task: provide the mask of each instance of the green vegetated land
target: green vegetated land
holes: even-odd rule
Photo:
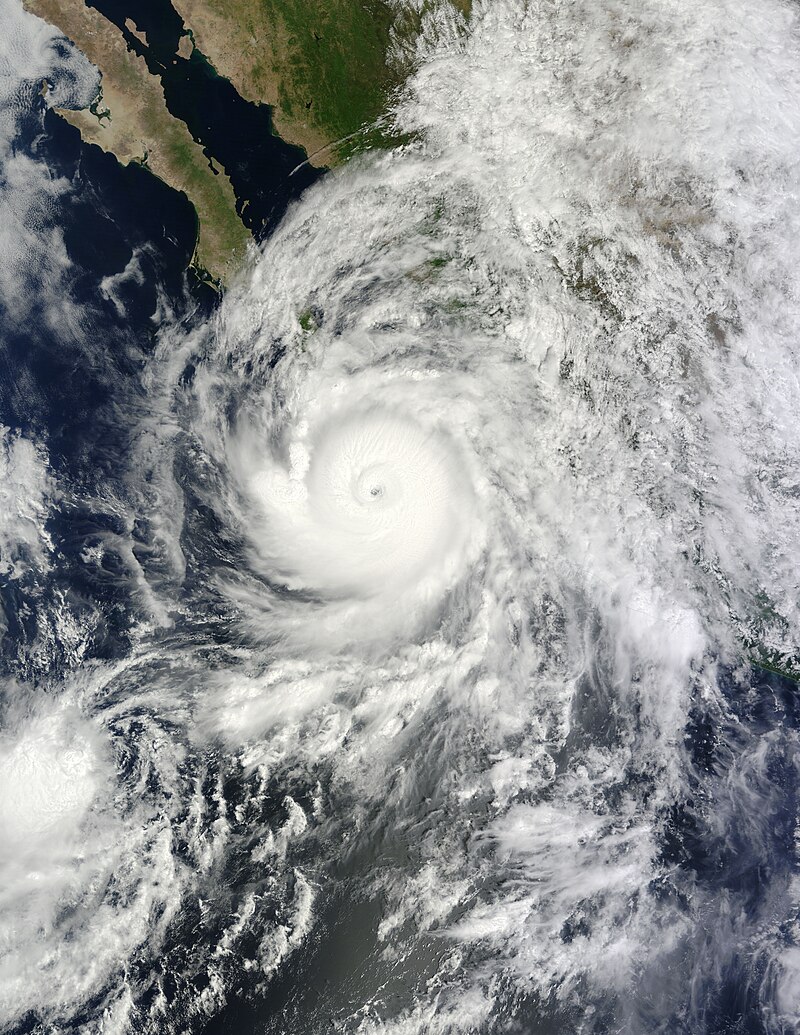
[[[399,75],[386,61],[394,16],[384,4],[373,2],[362,5],[346,0],[335,0],[329,3],[322,0],[261,0],[261,6],[271,20],[282,20],[287,34],[287,46],[275,59],[280,82],[279,104],[289,121],[298,121],[307,113],[311,122],[333,141],[344,138],[373,122],[383,111],[389,91],[399,83]]]
[[[221,74],[231,79],[243,96],[273,105],[277,131],[285,138],[304,147],[311,157],[323,149],[331,149],[319,162],[328,165],[360,148],[388,142],[384,127],[377,125],[392,94],[412,69],[413,43],[422,25],[420,12],[393,6],[379,0],[213,0],[176,0],[176,5],[200,48]],[[465,26],[471,0],[438,0],[451,8],[454,17]]]
[[[383,0],[172,0],[187,29],[186,46],[195,47],[247,100],[272,105],[276,133],[305,149],[314,165],[333,165],[359,150],[394,142],[382,120],[393,94],[413,68],[413,45],[421,27],[421,12],[392,7]],[[249,235],[237,213],[232,187],[223,169],[217,176],[185,125],[167,110],[160,82],[137,55],[128,50],[119,29],[83,0],[25,0],[27,8],[59,27],[102,71],[102,110],[63,113],[89,142],[98,144],[123,162],[140,161],[171,186],[186,193],[198,214],[197,262],[222,282],[241,264]],[[466,27],[470,0],[429,0],[450,9],[457,24]]]
[[[295,121],[308,111],[313,124],[333,141],[346,141],[337,148],[338,155],[348,155],[352,148],[383,143],[384,133],[373,125],[386,108],[388,98],[410,71],[410,62],[402,58],[403,47],[412,43],[421,28],[419,15],[409,10],[401,12],[375,0],[359,3],[352,0],[260,0],[260,5],[270,19],[282,20],[287,34],[287,44],[279,59],[282,63],[279,103],[289,119]],[[345,139],[365,128],[372,128],[352,144]]]

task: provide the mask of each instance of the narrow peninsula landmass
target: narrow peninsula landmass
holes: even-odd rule
[[[60,110],[60,114],[79,130],[83,139],[111,153],[122,163],[139,162],[175,189],[185,192],[195,209],[199,223],[195,259],[197,265],[222,282],[240,262],[250,235],[237,214],[234,191],[224,169],[213,170],[202,146],[193,139],[186,125],[169,113],[159,78],[151,75],[143,58],[131,52],[116,27],[96,10],[85,5],[82,0],[24,0],[27,9],[59,28],[101,71],[101,91],[89,110]]]
[[[179,24],[171,63],[198,59],[230,83],[244,101],[268,106],[275,135],[303,150],[299,156],[318,168],[337,164],[357,150],[386,141],[380,122],[391,96],[413,66],[413,45],[422,15],[375,0],[176,0],[165,3],[165,13]],[[260,228],[247,218],[247,201],[237,194],[235,176],[186,121],[170,110],[164,77],[169,61],[149,43],[146,23],[133,11],[123,21],[79,0],[23,0],[27,9],[61,30],[101,72],[100,92],[88,109],[59,111],[89,143],[98,145],[123,163],[136,162],[188,197],[197,214],[198,230],[193,265],[224,285],[241,263],[249,240]],[[466,24],[470,0],[443,0],[452,17]]]

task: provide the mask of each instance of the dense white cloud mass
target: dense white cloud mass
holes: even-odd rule
[[[63,822],[71,824],[80,819],[93,798],[95,764],[90,746],[86,740],[54,719],[36,722],[6,745],[5,757],[0,765],[0,786],[2,793],[0,812],[8,839],[4,848],[14,850],[14,854],[37,847],[37,841]]]
[[[223,482],[237,472],[225,504],[272,590],[243,569],[225,582],[246,626],[274,644],[263,674],[218,681],[205,720],[227,740],[248,739],[248,760],[330,759],[335,782],[352,789],[374,823],[387,810],[409,818],[430,784],[442,818],[428,830],[412,871],[390,881],[382,944],[389,953],[436,929],[453,948],[440,972],[441,989],[381,1031],[469,1031],[496,1012],[504,983],[569,1008],[620,995],[619,1024],[659,1031],[682,996],[662,974],[669,966],[685,988],[728,959],[736,939],[723,924],[708,954],[687,952],[697,919],[715,908],[697,888],[683,907],[665,891],[672,879],[660,836],[666,815],[684,797],[691,764],[681,747],[690,711],[701,703],[721,721],[726,711],[719,671],[749,653],[784,664],[797,653],[798,576],[796,327],[797,157],[799,153],[797,17],[782,3],[745,11],[719,4],[494,4],[477,6],[469,34],[432,21],[420,68],[395,112],[399,128],[419,133],[420,143],[354,165],[326,181],[291,212],[248,277],[228,295],[197,383],[193,424]],[[385,514],[362,490],[396,483],[409,504]],[[437,598],[416,626],[395,622]],[[330,596],[346,617],[332,624]]]
[[[238,477],[248,521],[255,569],[290,589],[311,592],[324,607],[315,629],[284,629],[318,638],[321,624],[335,637],[354,635],[362,642],[401,626],[408,633],[436,606],[477,557],[482,534],[479,505],[458,447],[436,413],[419,406],[400,408],[403,391],[413,394],[420,385],[412,379],[388,392],[380,385],[361,386],[355,378],[352,385],[314,386],[302,400],[303,412],[277,444],[262,411],[247,409],[226,445],[227,460]]]
[[[48,561],[47,554],[52,547],[45,525],[48,512],[49,498],[53,493],[52,481],[47,468],[47,457],[28,440],[0,425],[0,572],[11,579],[18,578],[31,569],[47,567]]]
[[[292,467],[288,473],[278,466],[261,466],[255,457],[249,488],[265,512],[266,555],[287,571],[287,586],[321,588],[329,592],[372,596],[384,593],[395,595],[445,565],[451,551],[457,551],[464,537],[461,526],[468,519],[475,502],[464,487],[458,459],[449,443],[404,416],[374,410],[336,415],[316,432],[310,451],[303,441],[293,442],[288,449]]]
[[[548,3],[476,2],[469,30],[441,11],[424,15],[418,67],[392,114],[410,144],[354,161],[306,194],[230,290],[209,327],[166,326],[145,375],[138,451],[122,472],[134,508],[163,514],[152,558],[137,552],[149,584],[138,643],[124,665],[89,667],[53,693],[53,704],[10,716],[0,785],[26,784],[1,814],[20,838],[58,847],[37,890],[5,898],[12,977],[4,1008],[15,1019],[30,1008],[61,1021],[93,995],[111,1019],[85,1030],[177,1031],[220,1008],[245,979],[266,995],[291,968],[311,983],[306,946],[356,959],[341,1000],[275,1030],[324,1032],[334,1012],[342,1031],[413,1035],[499,1031],[515,1015],[524,1029],[540,1011],[554,1031],[705,1032],[707,1001],[734,960],[753,959],[747,1008],[774,1034],[795,1023],[799,892],[788,867],[770,855],[761,898],[745,898],[772,830],[796,828],[795,799],[784,793],[797,762],[796,733],[741,718],[756,692],[751,660],[790,670],[798,658],[798,297],[800,73],[797,12],[778,0],[742,7],[723,0]],[[344,887],[376,915],[341,940],[324,904]]]

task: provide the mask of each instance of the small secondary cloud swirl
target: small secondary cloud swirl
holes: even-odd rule
[[[727,868],[740,830],[750,831],[738,858],[760,859],[782,802],[779,779],[797,760],[795,734],[738,711],[759,686],[750,661],[788,668],[797,656],[797,386],[793,335],[800,318],[790,269],[800,237],[794,195],[800,139],[795,13],[777,1],[745,14],[721,2],[690,10],[679,4],[546,6],[503,2],[476,6],[469,34],[441,13],[426,18],[418,70],[394,114],[415,143],[353,163],[308,192],[231,289],[209,326],[167,326],[143,380],[148,396],[135,458],[123,473],[134,509],[158,504],[149,554],[140,643],[124,666],[83,675],[60,734],[49,711],[18,719],[18,742],[91,744],[97,846],[115,829],[144,837],[123,897],[92,891],[108,911],[107,931],[140,906],[134,942],[163,969],[134,973],[124,991],[96,978],[122,1027],[166,1031],[165,985],[196,1022],[219,1009],[244,973],[263,992],[299,957],[333,887],[378,903],[358,1006],[335,1005],[344,1031],[467,1032],[547,1009],[555,1030],[668,1030],[675,1020],[702,1031],[702,996],[747,946],[756,1012],[776,1033],[796,1009],[796,896],[789,866],[775,861],[768,893],[747,902]],[[97,932],[77,915],[61,920],[49,944],[92,945]],[[724,887],[676,849],[694,836],[720,865]],[[68,799],[63,822],[86,823],[81,803]],[[71,973],[72,956],[54,953],[59,978]],[[192,931],[188,956],[170,924]],[[403,974],[402,994],[389,997],[390,975]],[[707,758],[697,746],[698,730],[711,730]],[[32,941],[18,958],[35,967]]]

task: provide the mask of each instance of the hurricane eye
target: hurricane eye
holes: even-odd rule
[[[424,605],[469,565],[468,546],[478,526],[472,519],[475,499],[461,455],[444,429],[431,429],[400,410],[356,406],[341,411],[336,408],[327,419],[304,429],[305,464],[295,463],[290,473],[274,468],[255,469],[250,482],[257,518],[251,531],[259,557],[291,587],[310,588],[339,600],[405,593],[411,601],[418,587]],[[296,491],[286,491],[290,483]]]

